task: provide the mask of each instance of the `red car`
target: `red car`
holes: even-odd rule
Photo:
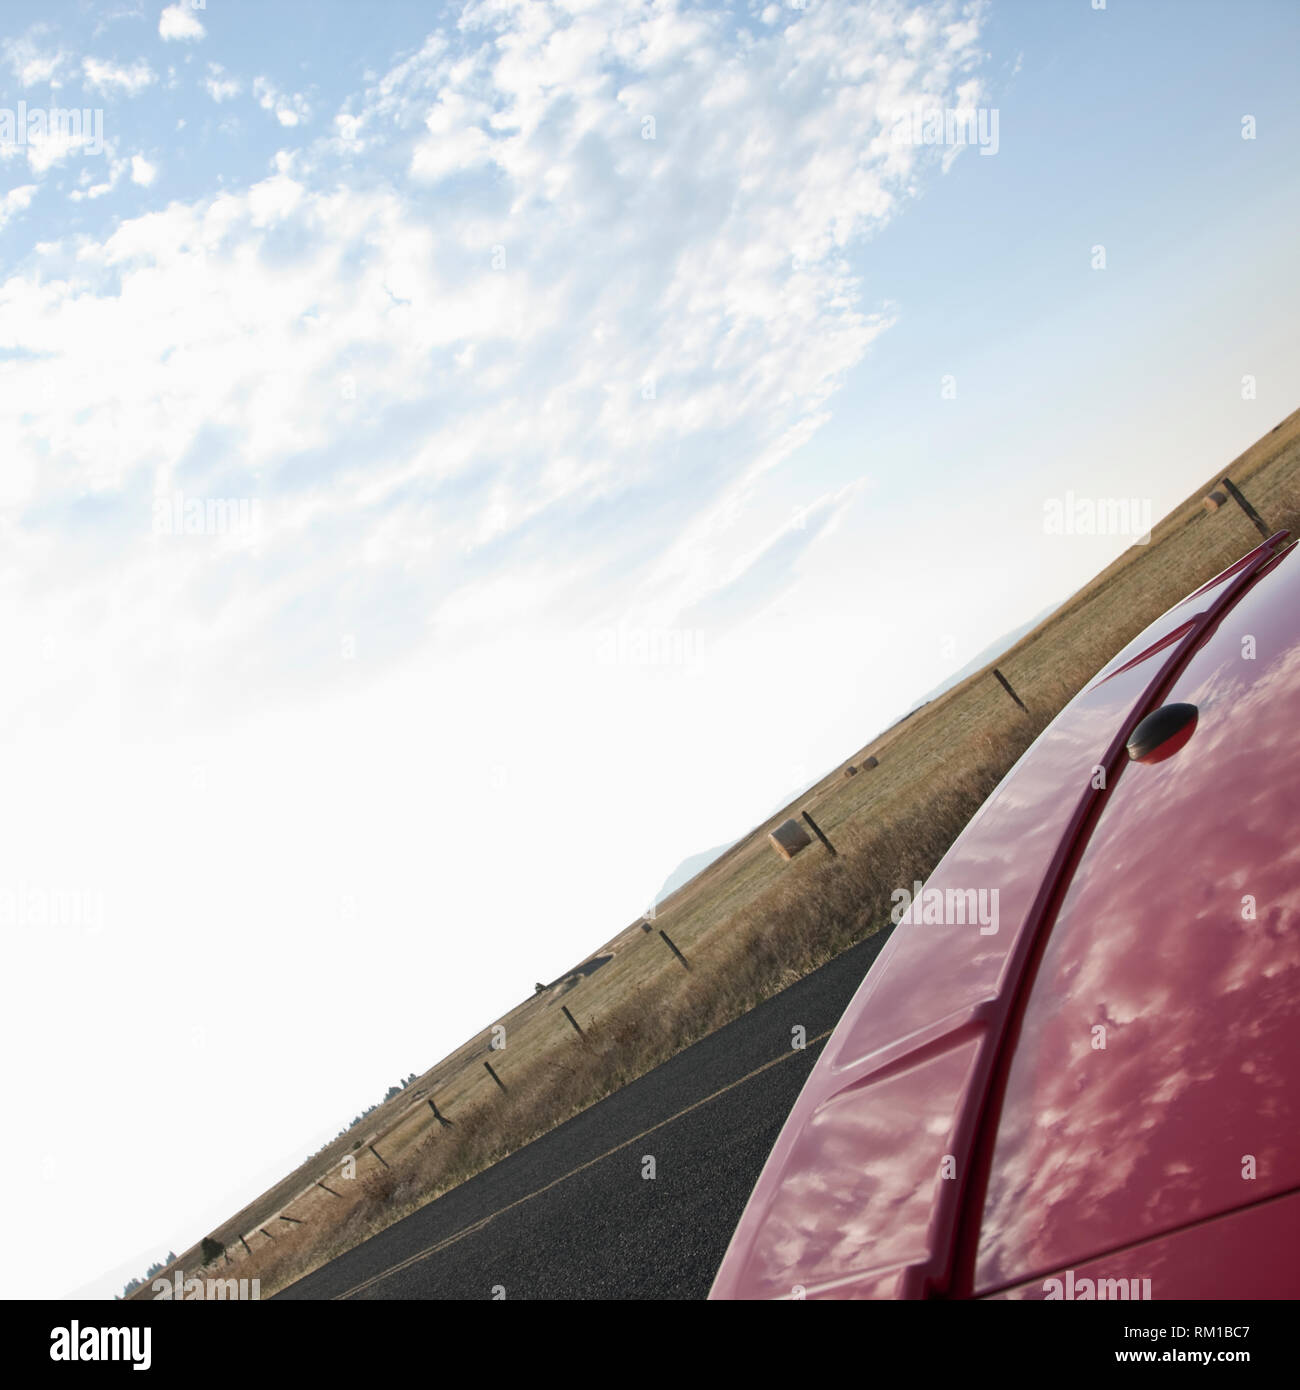
[[[954,843],[879,955],[819,1058],[760,1176],[714,1282],[711,1298],[1300,1298],[1300,568],[1282,531],[1170,610],[1104,668],[1037,739]]]

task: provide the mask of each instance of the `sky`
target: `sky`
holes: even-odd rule
[[[318,1148],[403,1075],[424,1069],[636,919],[682,858],[739,836],[990,643],[1075,589],[1140,536],[1141,524],[1087,535],[1051,523],[1083,501],[1131,500],[1133,518],[1158,518],[1298,405],[1296,5],[1152,0],[736,3],[475,0],[471,3],[54,3],[0,9],[0,712],[7,792],[0,810],[0,924],[5,952],[3,1166],[12,1205],[3,1295],[111,1294],[154,1259],[187,1246]]]

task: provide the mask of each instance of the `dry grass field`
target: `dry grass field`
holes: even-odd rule
[[[230,1273],[259,1278],[268,1295],[511,1152],[756,1004],[887,923],[892,889],[925,878],[978,807],[1045,725],[1114,653],[1173,603],[1259,542],[1259,535],[1235,504],[1207,514],[1201,502],[1221,472],[1156,525],[1149,545],[1133,546],[996,662],[1029,708],[1022,713],[985,667],[849,756],[791,806],[779,811],[661,905],[650,932],[634,922],[592,955],[612,957],[592,971],[530,997],[500,1021],[506,1046],[492,1051],[490,1026],[212,1234],[227,1247]],[[1300,529],[1300,417],[1298,410],[1224,469],[1274,529]],[[769,829],[807,808],[840,852],[834,860],[816,843],[787,864],[766,843]],[[664,928],[693,966],[686,972],[657,934]],[[202,1261],[196,1246],[176,1261],[188,1273],[197,1273]],[[846,778],[844,768],[870,756],[880,765]],[[509,1090],[502,1094],[482,1064],[489,1059]],[[566,1004],[586,1032],[579,1039],[560,1007]],[[427,1103],[431,1097],[452,1125],[440,1126]],[[350,1154],[355,1160],[355,1177],[342,1173]]]

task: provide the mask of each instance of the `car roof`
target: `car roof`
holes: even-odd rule
[[[1275,1197],[1300,1186],[1300,862],[1296,834],[1300,824],[1300,564],[1286,553],[1282,573],[1257,580],[1204,636],[1161,702],[1195,707],[1197,721],[1186,748],[1168,759],[1125,765],[1072,872],[1016,1023],[1016,1043],[999,1084],[997,1131],[988,1133],[987,1188],[979,1215],[972,1289],[986,1292]],[[1226,1289],[1254,1270],[1255,1253],[1238,1248],[1218,1272]],[[1166,1269],[1152,1296],[1184,1296],[1177,1269]]]
[[[771,1153],[715,1279],[712,1297],[921,1296],[952,1291],[958,1238],[980,1184],[978,1140],[985,1124],[1025,976],[1081,845],[1119,779],[1128,736],[1200,644],[1266,568],[1275,566],[1287,533],[1279,533],[1171,609],[1127,646],[1071,701],[1005,777],[930,876],[921,900],[898,925],[828,1041]],[[936,891],[957,909],[971,890],[997,893],[996,931],[977,922],[943,923],[925,920]]]

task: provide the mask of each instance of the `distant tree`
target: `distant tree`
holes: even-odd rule
[[[124,1287],[123,1295],[114,1298],[128,1297],[148,1280],[152,1280],[158,1274],[168,1265],[176,1263],[177,1257],[174,1251],[169,1251],[164,1261],[155,1262],[148,1267],[144,1278],[132,1278]]]
[[[546,990],[547,986],[540,982],[535,983],[535,993],[540,993]]]
[[[202,1262],[205,1266],[211,1264],[225,1252],[225,1246],[214,1238],[210,1236],[204,1236],[200,1246]]]

